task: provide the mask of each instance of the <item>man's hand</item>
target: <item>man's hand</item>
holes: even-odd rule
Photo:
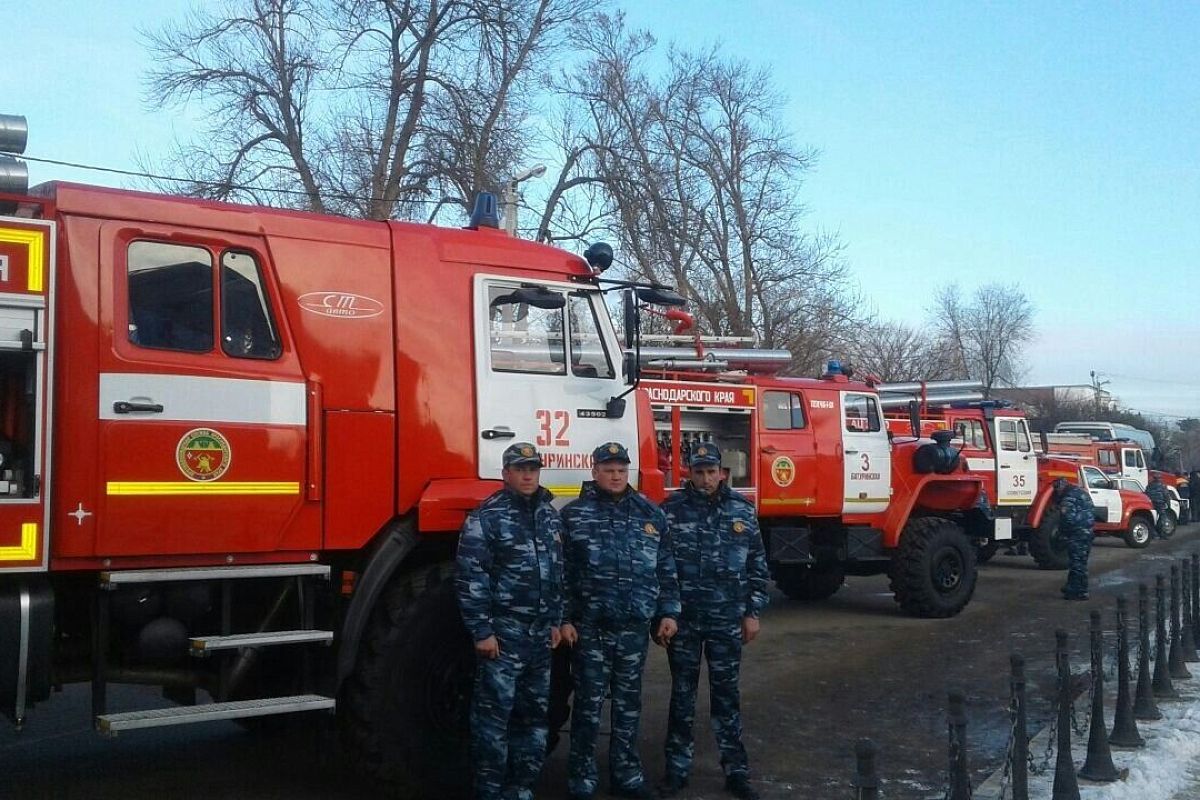
[[[559,627],[559,631],[563,643],[569,646],[573,646],[578,640],[578,632],[572,623],[565,623]]]
[[[742,631],[743,644],[749,644],[754,640],[760,631],[760,622],[758,618],[747,616],[742,619],[741,627]]]
[[[475,642],[475,652],[479,657],[491,660],[497,659],[500,654],[500,646],[496,636],[492,635],[482,640]]]
[[[561,632],[561,627],[550,627],[550,634],[549,643],[550,649],[555,649],[562,643],[563,639]]]
[[[656,643],[663,647],[668,646],[671,640],[676,634],[678,630],[678,626],[675,620],[671,618],[664,618],[660,620],[656,633],[653,638]]]

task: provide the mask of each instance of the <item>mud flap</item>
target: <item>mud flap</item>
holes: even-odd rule
[[[0,583],[0,711],[20,726],[32,704],[49,698],[51,686],[50,676],[53,643],[54,601],[52,590],[44,578],[29,576]]]

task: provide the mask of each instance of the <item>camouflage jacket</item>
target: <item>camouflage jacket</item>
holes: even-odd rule
[[[630,489],[619,497],[612,497],[590,481],[583,484],[579,498],[563,508],[566,610],[564,619],[578,623],[623,625],[645,623],[656,617],[678,618],[680,612],[677,580],[666,518],[661,510],[636,490]]]
[[[764,548],[753,504],[723,483],[717,493],[711,497],[697,490],[688,481],[682,489],[673,493],[663,504],[671,534],[671,545],[678,572],[683,619],[694,624],[720,625],[741,620],[745,616],[757,617],[768,604],[768,572]]]
[[[1169,494],[1165,484],[1160,481],[1153,481],[1145,488],[1145,493],[1150,499],[1155,509],[1160,511],[1165,510],[1169,507]]]
[[[1063,493],[1059,500],[1060,520],[1060,526],[1064,532],[1091,531],[1095,522],[1094,505],[1088,492],[1077,486],[1069,486]]]
[[[504,487],[489,497],[467,517],[460,534],[456,563],[456,589],[463,620],[474,641],[485,639],[494,634],[493,621],[500,619],[548,632],[551,626],[558,626],[562,619],[562,520],[551,503],[552,493],[541,487],[531,499]]]

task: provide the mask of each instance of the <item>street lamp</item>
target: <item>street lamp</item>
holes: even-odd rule
[[[504,229],[512,236],[517,237],[517,216],[519,195],[518,190],[518,185],[526,180],[544,175],[546,171],[546,165],[538,164],[511,177],[505,186],[503,194],[504,210]]]

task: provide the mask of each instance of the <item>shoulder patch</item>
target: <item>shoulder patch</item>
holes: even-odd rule
[[[741,520],[733,521],[732,528],[733,533],[739,535],[745,533],[747,527],[745,523]]]
[[[657,528],[654,524],[650,522],[646,522],[643,527],[646,534],[650,536],[658,536],[659,532]]]

